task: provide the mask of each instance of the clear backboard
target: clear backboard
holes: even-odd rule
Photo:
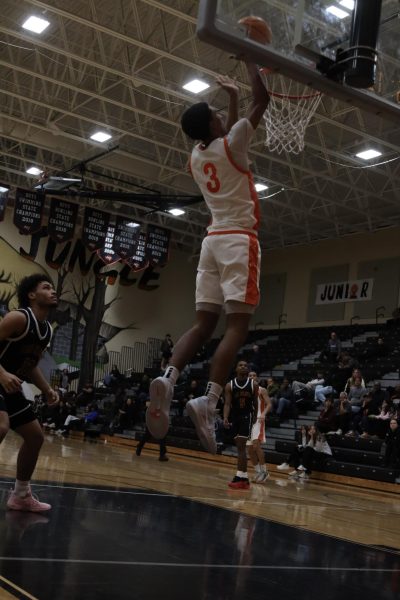
[[[400,122],[400,5],[398,0],[382,0],[378,40],[375,84],[367,89],[361,89],[349,86],[337,76],[333,76],[338,53],[349,48],[350,44],[353,4],[353,0],[256,0],[252,1],[234,0],[199,0],[198,34],[201,39],[239,57],[247,57],[258,64],[324,93],[369,112]],[[271,45],[264,46],[249,39],[244,28],[237,23],[240,18],[254,14],[265,19],[271,26],[273,38]]]

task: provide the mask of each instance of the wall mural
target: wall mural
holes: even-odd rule
[[[118,218],[115,226],[109,224],[110,215],[86,208],[81,238],[74,238],[77,211],[75,205],[53,199],[50,209],[48,226],[41,226],[43,205],[30,195],[20,190],[14,212],[14,224],[19,231],[15,239],[29,239],[29,246],[27,250],[20,246],[16,249],[0,235],[0,250],[3,266],[0,270],[0,316],[17,307],[15,286],[23,276],[42,271],[53,279],[60,301],[58,307],[50,317],[55,331],[50,351],[60,362],[80,363],[79,386],[92,381],[98,355],[104,355],[104,344],[123,329],[106,322],[105,316],[109,308],[120,298],[115,295],[112,300],[106,301],[106,294],[110,287],[136,287],[142,291],[149,292],[159,289],[160,272],[156,268],[167,264],[169,248],[169,232],[154,226],[147,226],[147,233],[139,229],[140,225]],[[136,328],[134,321],[123,328]],[[34,214],[38,209],[41,215]]]

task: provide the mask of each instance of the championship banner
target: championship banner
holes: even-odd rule
[[[22,235],[30,235],[39,231],[41,227],[45,196],[44,192],[40,191],[29,191],[17,188],[16,192],[14,212],[14,224]]]
[[[89,207],[86,207],[84,215],[84,220],[82,232],[82,242],[91,252],[102,249],[104,246],[107,234],[109,224],[110,216],[109,214]]]
[[[128,257],[124,262],[135,272],[140,271],[148,267],[148,261],[146,251],[146,245],[147,235],[142,230],[139,234],[138,241],[134,255],[132,257]]]
[[[113,247],[113,241],[114,237],[115,229],[114,225],[109,225],[108,228],[105,241],[103,248],[96,251],[99,257],[104,263],[108,265],[113,264],[119,261],[120,257],[114,252]]]
[[[370,301],[372,298],[373,285],[374,279],[370,278],[371,279],[354,280],[321,284],[317,285],[316,301],[316,305],[323,305],[337,303],[359,301]]]
[[[74,235],[78,211],[78,204],[68,202],[58,199],[52,199],[51,203],[47,229],[50,237],[57,243],[63,243],[73,239]]]
[[[116,223],[113,244],[113,249],[120,258],[124,260],[133,256],[137,245],[140,231],[140,224],[128,218],[119,216],[116,219]]]
[[[0,185],[0,223],[4,220],[7,203],[8,202],[9,188],[8,188],[4,186]]]
[[[170,238],[170,231],[150,224],[147,229],[147,244],[146,248],[147,256],[151,265],[156,266],[163,266],[168,262]]]

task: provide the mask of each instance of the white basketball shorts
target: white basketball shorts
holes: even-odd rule
[[[213,232],[203,239],[198,267],[196,285],[196,304],[211,304],[224,305],[228,302],[240,302],[255,308],[259,301],[259,285],[261,253],[257,237],[253,234],[237,232]]]

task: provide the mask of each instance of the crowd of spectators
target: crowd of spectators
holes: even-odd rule
[[[42,424],[43,428],[58,435],[67,436],[71,430],[77,430],[95,434],[104,433],[112,434],[118,432],[133,429],[136,424],[143,422],[146,406],[149,396],[150,377],[144,374],[138,378],[132,377],[125,377],[115,364],[111,371],[104,378],[103,382],[96,387],[92,382],[88,382],[77,392],[69,390],[69,384],[66,380],[68,375],[64,370],[60,375],[60,385],[54,385],[55,389],[58,393],[60,400],[55,406],[48,406],[41,396],[35,396],[34,408],[39,420]]]

